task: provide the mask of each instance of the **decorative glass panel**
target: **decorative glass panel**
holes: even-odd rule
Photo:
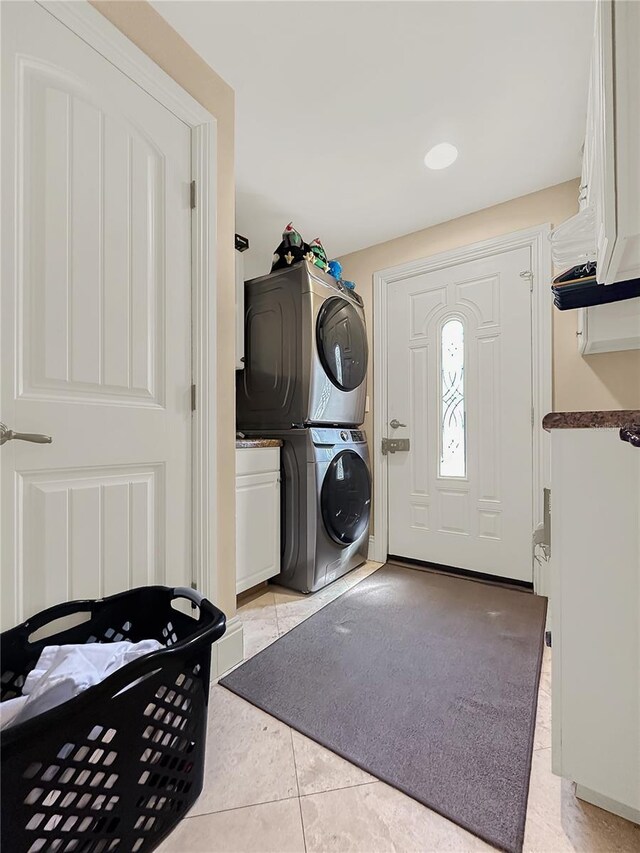
[[[464,380],[464,329],[460,319],[451,319],[442,326],[441,341],[441,440],[440,477],[464,477],[466,473],[466,444],[465,421]]]

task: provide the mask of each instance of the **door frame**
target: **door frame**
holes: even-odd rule
[[[373,276],[373,352],[374,398],[373,425],[374,445],[371,449],[374,477],[374,534],[370,539],[369,559],[386,562],[388,550],[388,460],[380,448],[388,419],[387,373],[388,355],[388,288],[392,283],[472,261],[483,259],[518,248],[531,248],[532,327],[531,331],[532,349],[533,513],[533,529],[543,522],[543,490],[550,485],[550,438],[542,426],[542,417],[552,409],[552,294],[550,286],[552,271],[551,247],[548,237],[551,230],[550,223],[499,236],[375,272]],[[532,540],[531,553],[534,591],[543,591],[546,587],[545,568],[534,559]]]
[[[217,600],[218,586],[215,545],[217,537],[216,396],[216,365],[215,358],[217,267],[216,261],[217,201],[217,119],[86,0],[35,0],[39,5],[73,32],[191,129],[191,178],[196,188],[196,201],[191,220],[191,253],[192,381],[196,391],[196,404],[192,414],[192,472],[192,552],[191,583],[209,599]]]

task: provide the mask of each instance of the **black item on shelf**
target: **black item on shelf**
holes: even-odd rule
[[[555,306],[560,310],[568,310],[615,302],[640,296],[640,278],[608,285],[600,284],[591,279],[587,281],[552,287]]]
[[[581,282],[588,279],[595,281],[596,277],[596,268],[597,266],[595,262],[588,262],[588,263],[575,266],[554,278],[553,284],[557,286],[564,285],[571,283]]]
[[[212,643],[225,633],[225,615],[193,589],[156,586],[135,589],[102,599],[68,602],[49,608],[0,636],[1,701],[21,695],[22,685],[46,645],[157,639],[165,648],[136,659],[72,699],[40,715],[3,730],[0,736],[1,782],[1,846],[4,853],[62,851],[137,853],[154,850],[188,811],[202,791]],[[75,614],[86,615],[86,621],[69,628],[55,627],[52,635],[30,642],[30,636],[47,624]],[[197,615],[190,616],[174,608],[177,601]]]

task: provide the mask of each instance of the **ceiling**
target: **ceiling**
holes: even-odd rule
[[[251,248],[244,259],[247,276],[267,273],[283,228],[291,219],[308,241],[319,235],[330,257],[360,249],[578,176],[585,120],[594,8],[592,0],[477,2],[356,2],[325,0],[313,2],[202,2],[163,0],[154,4],[157,10],[236,91],[237,230],[250,238]],[[422,163],[426,150],[444,140],[458,147],[459,159],[448,169],[430,172]]]

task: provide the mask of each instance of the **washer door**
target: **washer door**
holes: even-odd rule
[[[330,297],[322,306],[317,317],[316,337],[319,356],[325,372],[335,386],[344,391],[353,391],[365,380],[368,357],[368,349],[365,326],[355,307],[348,301],[340,297]]]
[[[369,524],[371,497],[371,482],[367,465],[359,455],[352,450],[344,450],[336,455],[328,466],[321,489],[321,509],[323,521],[328,534],[337,543],[344,546],[350,545],[362,536]]]

